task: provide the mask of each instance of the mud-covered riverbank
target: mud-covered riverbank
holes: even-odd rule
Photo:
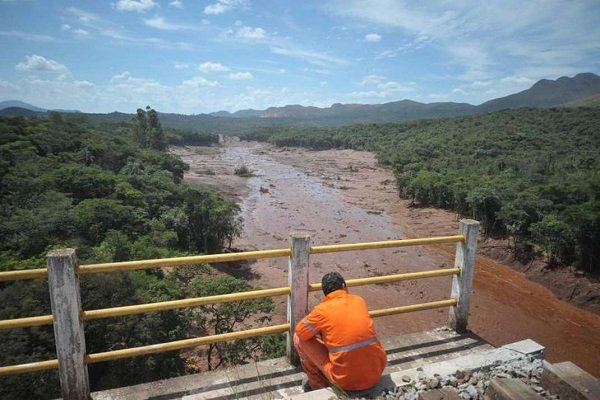
[[[455,234],[459,225],[454,214],[441,210],[409,207],[408,202],[398,199],[391,171],[378,166],[373,154],[348,150],[311,151],[300,149],[280,149],[257,143],[233,142],[225,146],[210,148],[178,148],[173,150],[191,165],[186,180],[207,184],[238,201],[245,222],[242,237],[233,244],[239,249],[266,249],[287,247],[289,231],[300,230],[310,231],[313,244],[345,243]],[[600,365],[596,362],[600,356],[600,317],[559,300],[547,289],[526,279],[524,275],[499,262],[480,256],[477,262],[469,327],[495,346],[529,337],[545,345],[547,358],[553,361],[571,360],[595,375],[600,377]],[[316,283],[325,272],[336,270],[348,278],[362,277],[449,267],[453,264],[454,250],[452,246],[421,246],[406,248],[311,256],[311,281]],[[371,309],[376,309],[446,299],[450,292],[450,278],[436,278],[388,285],[360,287],[352,290],[365,297]],[[447,322],[448,310],[432,310],[376,319],[376,327],[381,336],[432,329]],[[287,259],[273,259],[254,262],[247,277],[254,286],[273,287],[287,285]],[[254,177],[242,178],[234,175],[232,170],[244,164],[254,172]],[[278,302],[276,321],[282,321],[285,315],[284,300]],[[314,293],[311,299],[313,303],[319,302],[320,294]]]

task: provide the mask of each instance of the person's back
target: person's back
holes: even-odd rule
[[[337,281],[341,280],[343,285],[328,291],[324,284],[325,299],[319,304],[297,325],[295,342],[312,389],[327,386],[327,380],[346,390],[363,390],[371,387],[378,382],[386,364],[386,354],[376,336],[372,320],[368,313],[367,306],[362,298],[348,293],[341,275],[334,273]],[[323,277],[324,283],[330,274]]]

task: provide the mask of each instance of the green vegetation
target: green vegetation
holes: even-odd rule
[[[92,127],[85,121],[65,120],[61,114],[54,113],[47,119],[17,117],[0,119],[0,270],[8,270],[45,267],[45,253],[51,248],[74,247],[81,263],[109,262],[218,252],[240,233],[241,222],[236,205],[205,189],[183,183],[183,173],[188,167],[177,157],[165,152],[170,134],[165,134],[154,109],[138,110],[132,122]],[[208,295],[220,293],[219,281],[227,279],[227,290],[248,290],[243,282],[234,278],[216,276],[212,268],[190,268],[194,277],[154,270],[82,276],[81,288],[84,310],[178,299],[191,295]],[[85,324],[87,352],[91,353],[176,340],[198,333],[194,326],[205,320],[205,330],[210,328],[210,318],[228,310],[218,308],[205,316],[205,310],[170,311],[94,321]],[[89,371],[92,391],[179,375],[185,372],[185,365],[177,353],[172,352],[91,365]],[[0,365],[13,365],[56,358],[52,327],[43,327],[0,331],[0,340],[4,345],[0,358]],[[46,280],[0,282],[0,320],[51,314]],[[56,370],[0,378],[0,398],[54,398],[60,396]],[[263,344],[266,352],[273,352],[272,339],[252,343],[253,354],[244,353],[238,347],[213,352],[214,367],[260,355]],[[239,312],[236,321],[263,323],[268,320],[266,314],[273,306],[268,300],[258,304],[228,305]],[[221,333],[234,326],[229,324],[215,328]],[[191,322],[184,317],[191,315],[199,321]],[[217,136],[205,136],[210,143]]]
[[[243,165],[234,169],[234,174],[241,177],[249,177],[253,176],[253,172],[245,165]]]
[[[555,109],[531,109],[508,110],[474,116],[447,119],[425,120],[396,124],[374,124],[332,128],[270,127],[249,133],[243,138],[267,141],[280,146],[297,146],[315,149],[346,148],[374,151],[380,162],[394,168],[400,197],[412,200],[413,204],[451,209],[464,216],[481,220],[486,235],[512,238],[515,255],[524,262],[532,258],[536,251],[544,251],[550,265],[574,264],[589,272],[600,273],[600,108]]]

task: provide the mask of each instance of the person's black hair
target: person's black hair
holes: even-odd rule
[[[325,296],[332,292],[336,290],[342,289],[346,287],[345,279],[337,272],[331,272],[324,275],[322,279],[322,289]]]

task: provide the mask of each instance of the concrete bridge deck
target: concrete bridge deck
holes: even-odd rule
[[[285,358],[277,358],[210,372],[185,376],[122,388],[92,393],[92,398],[96,400],[137,399],[167,400],[178,399],[192,400],[207,399],[287,399],[302,395],[301,381],[304,376],[300,368],[292,367]],[[431,331],[384,338],[380,338],[388,356],[388,366],[384,374],[413,369],[425,365],[491,350],[493,347],[474,334],[459,334],[444,327]]]

